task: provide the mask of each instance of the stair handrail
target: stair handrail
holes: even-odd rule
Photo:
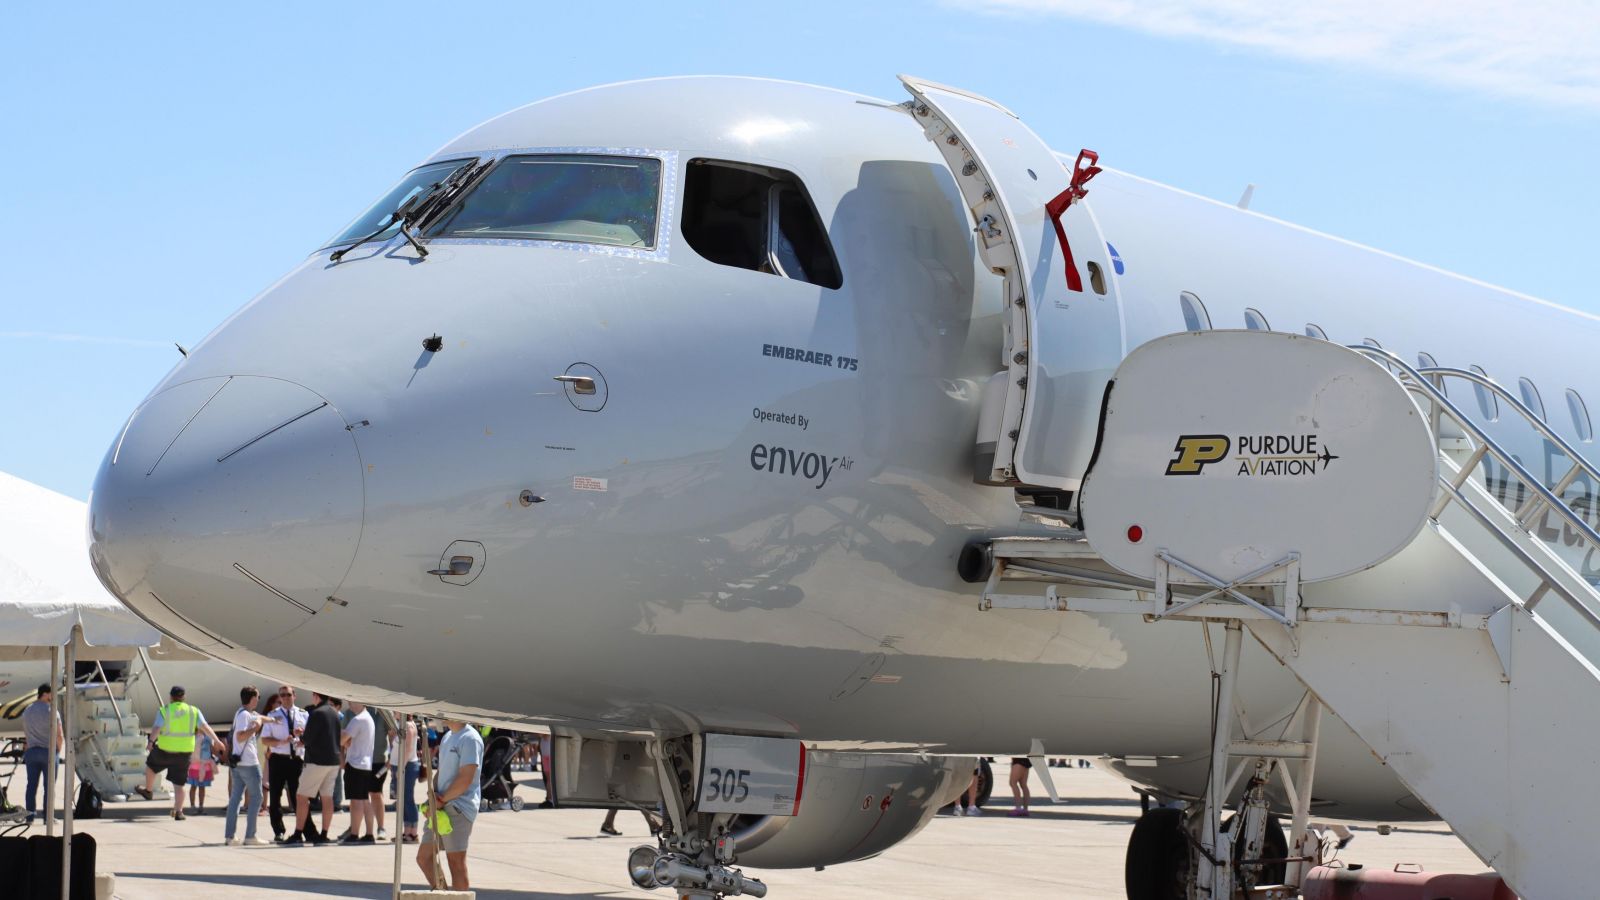
[[[1444,376],[1461,377],[1493,392],[1575,462],[1573,468],[1556,485],[1563,492],[1581,469],[1600,485],[1600,472],[1528,407],[1495,382],[1475,372],[1448,367],[1429,367],[1419,370],[1394,353],[1367,345],[1354,345],[1349,348],[1405,375],[1441,412],[1457,424],[1477,445],[1454,477],[1438,475],[1444,489],[1428,515],[1434,521],[1452,499],[1464,505],[1480,523],[1493,530],[1522,561],[1535,569],[1548,587],[1554,588],[1593,624],[1600,625],[1595,612],[1551,577],[1546,566],[1512,547],[1502,530],[1461,493],[1461,488],[1485,456],[1492,456],[1517,477],[1542,505],[1550,509],[1593,547],[1600,548],[1600,534],[1445,396],[1441,383]],[[1496,501],[1524,530],[1528,526],[1522,515],[1537,508],[1525,502],[1515,511]],[[1537,597],[1522,605],[1530,609],[1537,605]],[[1437,384],[1429,375],[1441,377]],[[1600,598],[1590,585],[1595,600]]]
[[[126,736],[126,731],[120,707],[113,693],[110,689],[108,677],[100,660],[96,658],[95,665],[100,677],[100,681],[112,706],[118,724],[119,736]]]
[[[1426,375],[1433,374],[1463,377],[1487,388],[1506,401],[1543,436],[1550,440],[1574,462],[1574,471],[1557,483],[1564,491],[1579,470],[1584,471],[1600,485],[1600,472],[1521,401],[1493,381],[1474,372],[1448,367],[1432,367],[1422,370],[1413,367],[1392,352],[1364,345],[1354,345],[1350,349],[1398,367],[1436,404],[1479,445],[1472,455],[1470,464],[1463,464],[1463,471],[1470,472],[1485,455],[1490,455],[1517,475],[1536,496],[1549,505],[1570,525],[1596,546],[1600,546],[1600,534],[1504,449],[1454,404]]]
[[[1543,437],[1557,447],[1572,463],[1572,467],[1549,491],[1557,496],[1564,492],[1580,472],[1587,474],[1600,487],[1600,470],[1549,425],[1545,419],[1505,388],[1486,375],[1474,371],[1453,367],[1433,366],[1418,369],[1419,374],[1456,377],[1482,387],[1504,401]],[[1517,517],[1526,524],[1538,507],[1529,503],[1532,508],[1515,510]],[[1591,540],[1600,540],[1600,535],[1594,535]]]

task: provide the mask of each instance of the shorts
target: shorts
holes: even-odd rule
[[[382,793],[386,782],[388,771],[387,765],[382,763],[375,763],[374,767],[369,774],[369,793]]]
[[[166,751],[158,747],[151,751],[146,760],[146,767],[153,771],[165,771],[167,781],[173,785],[180,786],[186,784],[190,760],[190,751]]]
[[[350,800],[366,800],[371,791],[372,772],[368,769],[346,764],[344,768],[344,789],[345,797]]]
[[[1021,758],[1012,758],[1012,765],[1019,765],[1031,770],[1032,766],[1031,760],[1026,757]]]
[[[296,796],[308,798],[332,795],[335,778],[340,769],[339,765],[323,765],[306,763],[301,773]]]
[[[214,762],[208,760],[204,761],[194,761],[189,764],[187,772],[189,786],[208,787],[212,785],[215,768]]]
[[[446,853],[463,853],[467,851],[474,821],[452,807],[447,805],[444,810],[452,828],[451,833],[437,837],[432,830],[432,816],[424,816],[424,829],[421,839],[421,844],[438,843]]]

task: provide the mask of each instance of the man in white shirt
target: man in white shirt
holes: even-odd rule
[[[269,815],[276,842],[282,842],[285,838],[283,794],[286,787],[291,806],[297,795],[301,773],[304,763],[304,749],[300,742],[306,724],[307,712],[296,705],[295,690],[284,684],[276,691],[281,705],[272,711],[272,718],[262,731],[263,742],[270,749],[266,772],[268,781]]]
[[[373,721],[364,704],[352,702],[349,707],[354,714],[342,733],[341,742],[344,752],[344,782],[351,818],[349,833],[342,842],[347,844],[376,843],[372,820],[367,816],[370,800],[375,731]],[[367,831],[364,836],[359,835],[363,828]]]
[[[236,826],[242,798],[248,793],[248,806],[246,812],[246,832],[244,844],[253,845],[263,843],[256,838],[257,820],[262,798],[260,766],[255,738],[268,719],[254,711],[259,700],[257,688],[248,684],[240,690],[241,704],[234,717],[231,731],[233,770],[230,779],[230,794],[225,823],[225,845],[235,845]]]

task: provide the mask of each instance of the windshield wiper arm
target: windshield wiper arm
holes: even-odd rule
[[[440,181],[433,184],[425,191],[414,195],[400,205],[378,229],[348,247],[343,248],[330,255],[330,262],[337,263],[350,251],[377,237],[398,223],[398,230],[423,259],[429,254],[409,229],[408,225],[420,225],[448,206],[484,173],[494,162],[490,159],[474,166],[462,166]]]
[[[372,240],[398,223],[398,230],[417,251],[420,257],[426,258],[428,251],[416,239],[407,227],[408,219],[423,198],[431,196],[437,192],[440,184],[436,183],[428,192],[414,195],[390,213],[388,219],[375,231],[362,238],[349,246],[336,251],[330,255],[330,262],[337,263],[349,252]]]

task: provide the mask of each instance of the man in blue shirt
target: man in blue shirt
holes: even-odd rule
[[[24,710],[21,717],[23,723],[25,740],[24,761],[26,769],[26,785],[25,806],[28,822],[32,821],[37,813],[36,797],[40,784],[47,784],[46,771],[50,766],[50,742],[53,730],[58,752],[65,746],[59,717],[51,711],[52,689],[50,684],[40,684],[37,691],[37,699]]]
[[[476,730],[465,726],[462,721],[446,720],[448,731],[439,743],[436,782],[438,793],[431,796],[417,859],[433,890],[443,889],[444,885],[436,883],[435,868],[436,849],[442,845],[450,872],[450,891],[469,891],[466,854],[473,825],[481,800],[479,773],[484,753],[484,743]],[[451,827],[448,834],[438,835],[435,830],[434,815],[436,810],[443,810]]]

